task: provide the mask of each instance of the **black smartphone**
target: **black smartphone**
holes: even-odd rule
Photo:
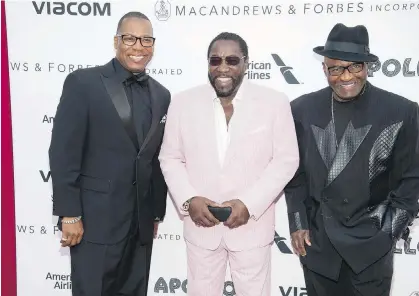
[[[227,221],[227,220],[231,214],[232,210],[231,207],[216,207],[208,206],[209,211],[210,211],[215,218],[221,222],[223,222]]]

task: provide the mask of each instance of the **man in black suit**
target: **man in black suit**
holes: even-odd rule
[[[369,39],[367,30],[364,26],[348,27],[338,23],[331,31],[325,46],[314,47],[314,52],[324,56],[323,69],[329,84],[326,88],[302,96],[291,102],[300,150],[300,165],[296,174],[285,190],[292,244],[303,265],[308,296],[384,296],[389,295],[392,280],[394,247],[397,240],[408,235],[408,227],[418,213],[419,181],[419,120],[417,103],[390,92],[377,88],[367,81],[367,64],[379,59],[369,52]]]
[[[73,295],[104,296],[126,295],[135,296],[146,295],[153,237],[157,230],[157,223],[165,217],[167,188],[162,175],[158,159],[164,128],[166,115],[171,95],[167,89],[145,73],[145,67],[152,58],[155,39],[150,21],[143,13],[131,12],[123,16],[119,22],[114,42],[116,57],[104,66],[74,71],[66,77],[55,118],[49,154],[53,193],[53,214],[59,217],[59,226],[62,231],[62,246],[70,246]]]

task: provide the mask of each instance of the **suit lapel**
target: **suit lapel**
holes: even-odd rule
[[[205,147],[209,150],[208,153],[208,157],[215,160],[210,163],[213,163],[217,170],[221,169],[221,165],[219,159],[218,142],[216,130],[216,125],[214,109],[214,101],[215,95],[212,87],[207,87],[208,95],[201,99],[198,100],[202,100],[202,108],[196,109],[201,111],[196,114],[196,122],[199,122],[199,125],[194,130],[198,131],[197,139],[201,139],[204,143],[203,147]]]
[[[332,121],[330,123],[323,129],[314,125],[311,126],[312,130],[319,154],[320,154],[328,171],[327,180],[325,185],[328,186],[336,179],[349,163],[364,140],[368,133],[372,125],[368,125],[355,129],[351,120],[349,123],[336,150],[336,138]]]
[[[313,125],[311,126],[312,130],[317,146],[319,152],[322,158],[327,169],[330,170],[336,154],[336,135],[335,135],[332,121],[331,120],[324,130],[323,128]]]
[[[342,137],[342,139],[338,147],[336,154],[328,172],[328,174],[326,186],[329,186],[339,175],[345,168],[349,163],[364,140],[368,133],[372,125],[365,126],[355,129],[351,121],[350,121]]]
[[[127,135],[131,141],[132,148],[136,149],[133,141],[136,141],[136,134],[133,128],[131,109],[122,83],[121,83],[116,80],[111,76],[101,75],[101,78],[110,99],[116,111],[119,116],[120,122],[127,133]],[[108,65],[104,66],[108,68]]]

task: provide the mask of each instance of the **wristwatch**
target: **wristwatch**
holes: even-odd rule
[[[191,201],[193,198],[193,197],[189,199],[183,203],[182,208],[185,212],[188,212]]]

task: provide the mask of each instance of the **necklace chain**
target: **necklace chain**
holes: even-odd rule
[[[336,128],[334,114],[334,102],[333,93],[332,91],[331,100],[331,110],[332,120],[333,130],[335,143],[335,147],[337,150],[338,146],[337,137],[336,131]]]

